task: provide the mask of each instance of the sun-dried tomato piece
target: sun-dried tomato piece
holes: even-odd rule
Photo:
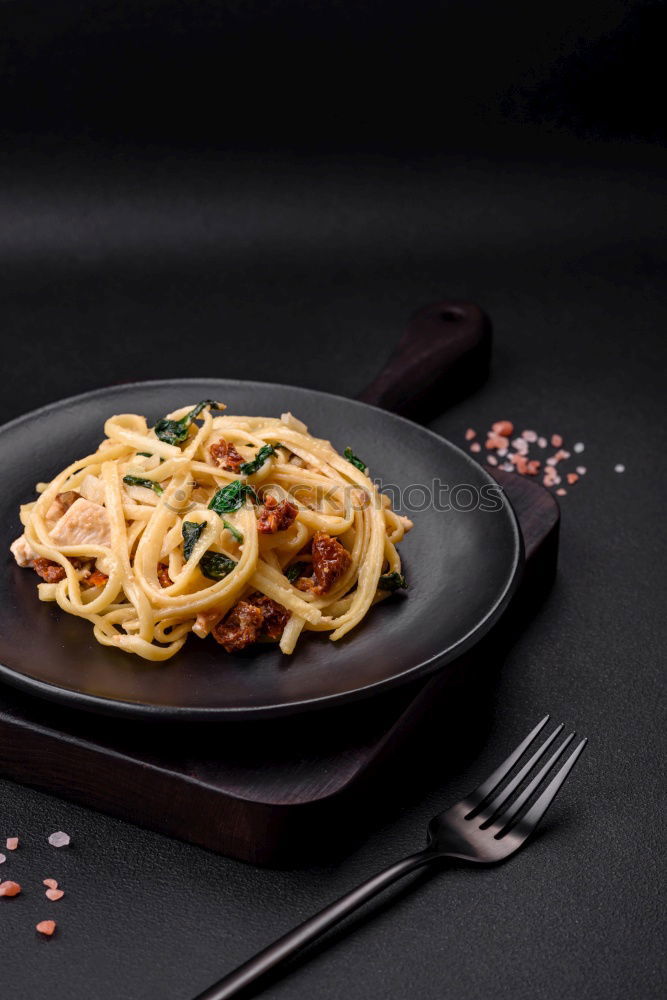
[[[270,534],[288,529],[294,522],[298,513],[297,506],[285,499],[279,501],[269,494],[264,501],[264,505],[260,513],[257,526],[260,533]]]
[[[262,610],[246,600],[241,600],[232,608],[223,621],[213,628],[211,633],[227,652],[233,652],[241,650],[258,640],[264,620],[264,615]]]
[[[58,563],[43,557],[37,557],[33,563],[33,567],[39,576],[48,583],[57,583],[66,578],[66,570]]]
[[[290,617],[290,613],[284,606],[264,595],[256,594],[249,598],[250,603],[262,610],[263,618],[262,634],[272,639],[280,639],[286,624]]]
[[[318,594],[323,594],[329,591],[347,570],[351,561],[350,555],[338,540],[323,532],[318,531],[314,535],[312,545],[312,560],[314,579],[314,585],[309,589]],[[298,589],[305,589],[300,586],[301,581],[297,581]]]
[[[290,616],[290,612],[284,606],[262,594],[257,593],[238,602],[221,622],[213,628],[211,634],[229,653],[243,649],[264,637],[275,640],[279,639]]]
[[[238,472],[240,467],[244,460],[232,444],[222,438],[209,447],[209,454],[214,465],[221,467],[227,471]]]

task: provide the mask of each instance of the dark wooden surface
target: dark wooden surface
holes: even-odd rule
[[[492,328],[490,320],[478,306],[468,302],[444,300],[423,307],[414,313],[403,336],[383,369],[359,397],[363,401],[416,420],[427,421],[440,413],[455,401],[468,395],[482,383],[488,374],[491,354]]]
[[[416,754],[433,724],[442,725],[441,703],[446,700],[445,717],[458,716],[457,704],[464,704],[467,684],[479,684],[480,675],[500,664],[503,649],[552,578],[556,560],[559,517],[556,502],[542,487],[512,474],[496,474],[519,516],[527,557],[525,581],[500,623],[474,650],[425,682],[336,712],[312,714],[297,720],[192,727],[124,723],[58,708],[4,687],[0,692],[0,761],[3,775],[226,854],[260,864],[281,865],[326,855],[332,846],[330,832],[335,831],[335,846],[340,849],[346,816],[354,815],[356,824],[370,804],[381,805],[385,775],[399,750]]]
[[[471,684],[478,693],[480,675],[502,659],[502,649],[552,580],[557,558],[559,514],[555,499],[535,482],[499,471],[494,473],[519,518],[526,556],[524,582],[498,625],[479,645],[426,680],[350,706],[282,720],[203,725],[134,722],[100,718],[36,700],[5,688],[0,691],[0,768],[3,775],[226,854],[256,863],[277,865],[324,855],[332,845],[341,848],[341,826],[347,815],[357,818],[382,799],[382,777],[399,751],[424,749],[432,724],[442,727],[444,717],[454,734],[464,717],[465,696]],[[491,341],[491,323],[477,305],[443,300],[416,311],[392,357],[362,397],[366,402],[423,420],[457,397],[471,392],[487,375]]]

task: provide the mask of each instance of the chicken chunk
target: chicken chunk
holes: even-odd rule
[[[50,532],[55,525],[66,512],[79,498],[81,494],[76,491],[68,491],[57,495],[46,512],[45,517],[45,522]]]
[[[23,534],[15,540],[10,547],[11,552],[19,566],[24,567],[32,566],[35,559],[38,558],[38,554],[32,550],[26,538],[25,534]]]
[[[87,544],[109,546],[111,541],[111,527],[108,513],[104,507],[81,497],[70,507],[51,532],[51,538],[55,544],[63,546],[83,545]]]

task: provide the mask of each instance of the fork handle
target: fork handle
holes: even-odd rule
[[[195,1000],[228,1000],[269,971],[293,956],[363,904],[407,874],[436,860],[438,855],[428,847],[422,851],[404,858],[371,878],[329,905],[263,950],[195,998]]]

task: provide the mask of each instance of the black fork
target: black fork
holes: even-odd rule
[[[431,820],[428,827],[428,840],[426,848],[395,863],[311,917],[199,995],[195,1000],[228,1000],[267,972],[294,955],[364,903],[408,873],[444,858],[451,857],[475,864],[494,864],[514,854],[533,832],[558,793],[588,741],[582,739],[547,781],[550,774],[574,739],[572,732],[549,757],[544,756],[563,730],[561,723],[500,790],[503,783],[547,724],[547,715],[528,735],[501,765],[479,786],[463,799]],[[540,767],[520,792],[519,788],[541,762]]]

